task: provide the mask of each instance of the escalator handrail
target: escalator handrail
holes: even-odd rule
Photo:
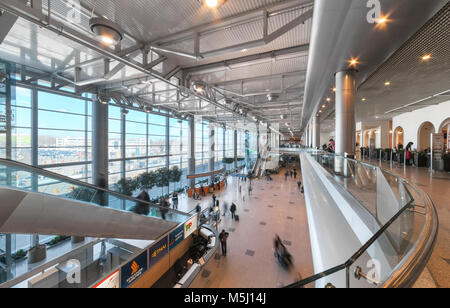
[[[161,209],[167,210],[170,212],[177,213],[177,214],[189,216],[189,214],[181,211],[169,208],[166,208],[156,204],[138,199],[130,196],[124,195],[114,191],[100,187],[94,185],[86,182],[81,181],[55,173],[51,172],[47,170],[29,165],[8,159],[4,159],[0,158],[0,166],[3,165],[15,167],[23,169],[27,171],[35,172],[48,177],[68,183],[89,188],[104,192],[120,198],[138,203],[144,204]]]

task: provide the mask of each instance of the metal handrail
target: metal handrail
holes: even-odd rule
[[[389,277],[377,287],[388,288],[411,287],[418,278],[426,264],[431,256],[437,237],[439,223],[436,209],[429,195],[425,192],[421,192],[407,180],[386,170],[382,169],[385,172],[401,180],[415,190],[423,199],[426,210],[426,222],[418,239],[410,251],[394,269]],[[381,235],[409,208],[414,207],[414,200],[411,200],[398,212],[350,258],[344,263],[323,272],[319,273],[285,287],[288,288],[299,288],[345,269],[347,277],[346,283],[346,287],[349,288],[349,270],[359,257],[369,249],[372,244],[376,242]],[[382,168],[373,165],[319,150],[316,152],[324,153],[331,156],[338,157],[352,161],[359,164],[363,164],[371,168]]]
[[[188,216],[189,214],[178,210],[166,208],[156,204],[138,199],[133,197],[121,194],[114,191],[93,185],[89,183],[77,180],[43,169],[11,160],[5,159],[0,159],[0,166],[3,165],[15,167],[23,169],[25,171],[31,172],[35,172],[48,177],[63,181],[63,182],[85,187],[104,192],[117,197],[127,200],[135,202],[152,206],[161,209],[167,210],[170,212]]]

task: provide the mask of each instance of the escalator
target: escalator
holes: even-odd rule
[[[178,211],[164,208],[126,196],[35,167],[8,160],[0,159],[0,233],[11,234],[40,234],[105,238],[144,240],[155,240],[189,219],[191,215]],[[133,212],[136,207],[145,207],[147,215],[138,215]]]

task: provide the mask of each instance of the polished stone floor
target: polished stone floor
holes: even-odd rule
[[[240,181],[236,178],[230,178],[227,189],[218,194],[218,198],[221,204],[235,202],[238,207],[239,222],[233,221],[229,213],[222,219],[219,230],[225,229],[230,235],[228,242],[228,251],[226,257],[217,254],[216,258],[212,259],[190,286],[196,288],[266,288],[281,287],[313,274],[313,267],[305,205],[303,196],[298,189],[296,179],[289,178],[286,182],[283,175],[285,170],[281,170],[279,175],[273,175],[273,181],[269,182],[263,179],[252,182],[253,190],[251,197],[248,192],[249,181],[245,182]],[[294,267],[289,271],[284,270],[277,262],[274,256],[273,241],[275,234],[279,235],[294,258]],[[192,200],[180,202],[180,210],[193,209],[197,203]],[[202,200],[202,207],[208,206],[211,201],[211,195]],[[238,192],[241,185],[242,194]]]
[[[421,278],[417,283],[415,287],[429,287],[450,288],[450,173],[444,172],[435,172],[431,173],[428,168],[418,168],[411,166],[404,167],[395,163],[392,166],[387,163],[380,164],[384,169],[389,170],[393,173],[405,178],[422,190],[429,194],[437,209],[439,220],[439,228],[437,241],[432,255]],[[378,162],[372,161],[373,164],[379,164]]]
[[[233,222],[229,214],[223,218],[220,228],[230,233],[227,256],[212,260],[190,287],[224,288],[243,287],[279,287],[295,281],[300,277],[304,278],[313,274],[313,267],[305,205],[303,196],[298,191],[296,180],[290,178],[285,182],[282,169],[278,176],[273,176],[274,182],[268,182],[261,180],[254,182],[253,196],[248,196],[248,183],[240,182],[235,178],[229,178],[229,187],[217,195],[222,207],[223,201],[237,203],[241,222]],[[439,218],[439,232],[436,245],[430,260],[415,287],[444,288],[450,288],[450,174],[442,172],[430,173],[428,169],[411,167],[404,168],[394,163],[391,169],[390,164],[382,163],[383,168],[407,179],[418,188],[429,194],[437,209]],[[295,258],[295,270],[287,272],[278,265],[273,255],[273,238],[275,234],[279,234],[281,238],[288,243],[287,247]],[[196,201],[183,197],[180,201],[180,210],[187,211],[192,211],[199,202],[204,209],[211,204],[211,194],[200,201]],[[239,185],[243,187],[239,195]],[[377,161],[369,162],[376,165]]]

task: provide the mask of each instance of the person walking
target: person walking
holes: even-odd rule
[[[223,204],[223,209],[224,213],[223,216],[226,216],[226,214],[228,211],[228,204],[229,203],[225,202]]]
[[[251,196],[252,194],[253,189],[251,185],[250,185],[248,189],[248,195]]]
[[[173,206],[174,209],[178,209],[178,200],[179,202],[178,193],[176,192],[174,192],[172,196]]]
[[[212,196],[213,202],[213,206],[215,206],[216,202],[216,196],[214,193]]]
[[[285,180],[286,182],[289,175],[289,171],[287,170],[285,174]]]
[[[298,188],[300,191],[301,189],[301,181],[299,181],[297,182]]]
[[[237,207],[235,203],[233,202],[230,208],[231,215],[232,219],[235,219],[235,213],[237,209]]]
[[[221,243],[222,251],[222,255],[225,256],[226,256],[227,252],[227,240],[229,236],[229,233],[224,230],[223,229],[219,236],[219,239]]]
[[[297,177],[297,172],[294,168],[294,179],[298,178]]]

